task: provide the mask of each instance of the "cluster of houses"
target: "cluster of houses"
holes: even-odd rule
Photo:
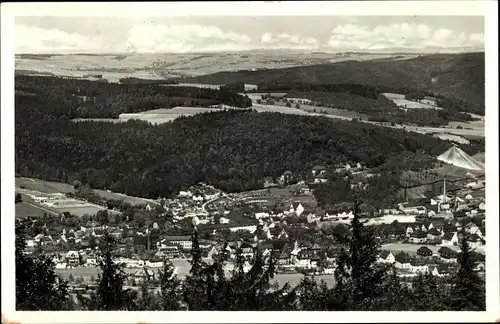
[[[410,243],[419,244],[434,244],[442,246],[454,246],[458,245],[459,241],[458,233],[463,229],[466,234],[466,238],[471,248],[477,248],[485,244],[484,228],[482,229],[474,223],[470,222],[463,226],[460,221],[450,221],[443,224],[435,222],[431,223],[423,223],[407,226],[405,235]]]
[[[420,273],[431,273],[436,276],[441,277],[448,276],[456,272],[458,268],[457,259],[461,253],[448,247],[442,247],[435,251],[426,246],[422,246],[416,251],[416,255],[411,256],[407,253],[402,251],[396,254],[391,251],[385,250],[381,251],[378,257],[378,262],[384,264],[392,265],[399,270],[399,274],[402,276],[414,276]],[[485,260],[484,255],[473,252],[473,256],[476,260],[477,264],[475,270],[478,271],[484,271],[485,267]]]

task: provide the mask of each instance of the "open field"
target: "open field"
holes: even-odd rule
[[[74,192],[74,187],[71,185],[59,182],[46,181],[38,179],[35,179],[22,177],[15,179],[16,188],[20,188],[23,187],[27,189],[41,192],[46,193],[65,193]]]
[[[175,107],[170,109],[164,109],[166,108],[152,110],[139,113],[134,113],[120,114],[119,117],[120,120],[125,121],[132,119],[136,119],[146,121],[155,124],[159,124],[169,122],[174,120],[179,117],[184,116],[190,116],[201,113],[217,111],[221,110],[217,108],[187,107]]]
[[[191,83],[180,83],[176,84],[167,84],[161,85],[167,87],[171,86],[190,87],[204,88],[211,89],[219,90],[221,86],[222,85],[214,84],[209,84]]]
[[[45,214],[55,213],[55,212],[39,207],[31,203],[22,201],[24,202],[19,203],[15,205],[15,216],[20,218],[29,217],[40,217],[44,215]],[[24,196],[23,199],[24,201]]]
[[[44,210],[45,212],[49,212],[57,214],[67,212],[77,216],[82,216],[85,214],[94,214],[101,210],[107,210],[107,208],[81,200],[66,197],[63,193],[54,192],[50,193],[40,192],[40,191],[21,188],[16,188],[16,191],[20,193],[25,201],[35,207]],[[118,213],[120,212],[108,210],[111,213]]]
[[[407,130],[425,134],[436,134],[436,136],[445,136],[450,140],[454,140],[460,143],[464,143],[468,140],[464,137],[470,137],[485,138],[484,120],[469,122],[471,123],[457,122],[450,122],[448,126],[444,127],[411,126],[403,125],[392,125],[389,123],[384,123],[368,121],[368,115],[360,114],[356,112],[347,110],[321,107],[310,105],[300,105],[300,109],[295,108],[295,104],[290,107],[286,107],[286,104],[281,102],[270,105],[257,104],[253,102],[253,109],[259,112],[277,112],[287,114],[291,114],[313,116],[322,116],[328,118],[334,118],[348,120],[355,118],[361,118],[361,121],[381,126],[395,128],[403,128]],[[456,128],[461,125],[462,129]]]
[[[62,194],[63,195],[70,192],[74,192],[74,186],[67,184],[58,182],[46,181],[38,179],[26,178],[15,178],[16,186],[16,191],[22,194],[24,200],[38,207],[43,207],[55,213],[60,213],[67,211],[76,215],[82,215],[86,213],[95,213],[100,210],[107,209],[104,207],[92,204],[78,200],[70,205],[66,204],[65,206],[58,207],[56,206],[46,207],[42,206],[33,199],[34,196],[43,196],[49,198],[54,195]],[[94,190],[95,193],[106,199],[122,200],[131,204],[159,204],[153,200],[130,196],[105,190]],[[108,212],[115,213],[119,212],[107,210]]]
[[[134,205],[155,204],[159,204],[159,203],[153,200],[144,198],[130,196],[105,190],[98,190],[94,189],[94,193],[95,192],[100,196],[106,199],[111,200],[121,200],[127,203]]]
[[[434,134],[433,136],[437,138],[454,142],[461,144],[470,144],[470,141],[463,137],[456,135],[450,134],[440,133],[438,134]]]
[[[384,96],[389,99],[393,101],[397,106],[408,109],[433,109],[442,110],[442,108],[429,104],[427,100],[424,104],[424,102],[421,102],[406,100],[404,95],[392,93],[383,93]]]
[[[122,55],[114,54],[92,55],[16,55],[15,62],[15,70],[29,70],[41,73],[51,73],[56,75],[75,76],[82,76],[88,74],[102,74],[104,78],[111,82],[118,82],[119,78],[132,77],[150,79],[175,78],[196,76],[223,71],[254,70],[276,68],[286,68],[290,67],[324,63],[329,64],[350,60],[356,60],[360,61],[394,57],[394,54],[374,53],[307,53],[300,51],[252,51],[237,53],[172,54],[166,53],[127,53]],[[416,57],[416,54],[404,54],[406,58]]]

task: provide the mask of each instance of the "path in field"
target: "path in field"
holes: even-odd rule
[[[24,203],[33,207],[36,208],[40,209],[49,213],[57,216],[59,214],[55,212],[40,206],[32,204],[32,203],[22,201],[24,202]]]

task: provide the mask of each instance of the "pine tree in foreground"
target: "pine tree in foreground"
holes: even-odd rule
[[[101,244],[100,243],[99,260],[99,265],[101,272],[98,276],[97,281],[97,289],[91,294],[89,298],[81,298],[82,306],[89,310],[104,310],[108,311],[115,310],[128,310],[135,307],[134,300],[137,294],[130,290],[123,288],[127,277],[123,269],[123,265],[114,262],[113,252],[116,246],[115,239],[108,233],[104,233]]]
[[[189,273],[185,278],[182,285],[183,299],[186,303],[189,310],[199,311],[207,309],[208,298],[207,295],[208,283],[205,277],[205,272],[207,265],[202,259],[202,253],[199,245],[198,234],[196,227],[192,234],[192,238],[191,261],[190,260],[191,268]]]
[[[329,310],[366,310],[371,309],[372,304],[383,292],[383,284],[387,276],[387,269],[376,264],[377,257],[380,251],[378,244],[371,229],[364,226],[360,219],[360,202],[356,201],[354,208],[354,217],[351,222],[351,234],[347,237],[339,237],[340,241],[347,245],[348,249],[343,249],[338,258],[334,275],[335,279],[335,286],[333,289],[333,299],[329,306]]]
[[[182,282],[175,273],[175,267],[169,262],[164,262],[163,270],[159,273],[160,283],[160,290],[161,304],[162,310],[167,311],[174,311],[183,309],[182,300],[182,295],[181,291],[182,287]]]
[[[412,295],[410,307],[408,310],[413,311],[443,311],[448,310],[444,301],[450,297],[449,289],[443,280],[436,277],[430,272],[424,274],[420,273],[412,283]]]
[[[465,235],[462,232],[460,245],[461,251],[458,262],[459,262],[459,269],[453,280],[453,285],[451,290],[450,309],[457,311],[483,311],[486,309],[485,286],[484,280],[479,276],[475,269],[477,263],[471,251]]]
[[[16,220],[15,229],[15,266],[16,280],[16,310],[28,311],[45,310],[49,311],[62,310],[71,310],[74,306],[69,295],[67,283],[60,278],[55,272],[55,266],[52,260],[47,256],[42,254],[37,257],[25,256],[26,242],[25,226],[20,221]]]

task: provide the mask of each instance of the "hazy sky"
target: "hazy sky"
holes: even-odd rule
[[[174,52],[233,51],[253,49],[272,49],[276,48],[333,51],[388,51],[392,49],[402,50],[435,51],[457,51],[484,50],[484,18],[471,16],[347,16],[313,17],[309,16],[207,17],[162,17],[140,18],[118,17],[114,18],[96,17],[15,17],[15,53],[100,52]]]

